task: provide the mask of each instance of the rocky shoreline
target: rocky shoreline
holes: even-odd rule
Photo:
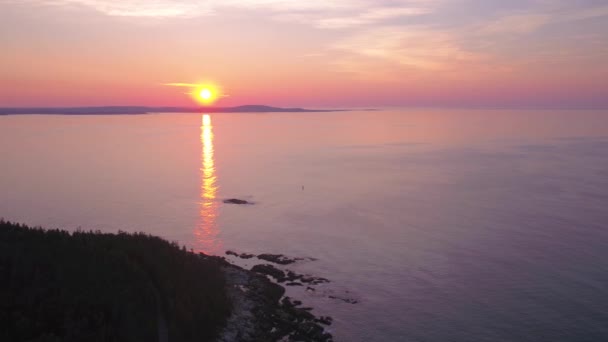
[[[0,341],[27,341],[43,339],[62,340],[71,336],[73,340],[105,340],[109,330],[120,340],[147,341],[180,341],[187,340],[233,342],[262,341],[297,341],[324,342],[333,341],[333,336],[325,329],[333,323],[330,317],[318,317],[311,313],[312,308],[302,306],[302,302],[286,296],[286,288],[278,284],[307,286],[306,292],[331,299],[327,292],[316,286],[330,280],[278,268],[283,265],[311,258],[294,258],[273,254],[261,254],[256,256],[260,261],[276,263],[277,268],[269,264],[255,265],[250,271],[233,264],[229,258],[196,253],[157,237],[141,233],[109,233],[42,229],[8,222],[0,219],[0,254],[2,265],[12,272],[0,272],[4,284],[16,284],[20,286],[0,287],[0,297],[8,299],[4,305],[8,317],[20,317],[18,321],[14,319],[0,320]],[[231,253],[246,259],[254,258],[251,253]]]
[[[227,292],[229,298],[232,303],[232,313],[228,319],[226,326],[217,338],[219,342],[256,341],[287,341],[326,342],[333,341],[332,335],[325,331],[325,326],[331,325],[332,317],[316,317],[310,312],[311,308],[301,307],[302,303],[285,296],[285,288],[269,279],[263,274],[254,271],[250,271],[230,263],[221,257],[206,256],[201,254],[203,258],[214,260],[220,264],[225,275]]]

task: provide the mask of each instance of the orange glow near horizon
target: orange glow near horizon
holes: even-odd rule
[[[216,254],[220,252],[221,248],[221,244],[218,238],[219,233],[216,222],[218,213],[218,204],[216,200],[218,187],[216,183],[217,179],[214,159],[213,134],[210,114],[203,114],[201,120],[201,133],[200,137],[201,145],[201,163],[200,174],[201,180],[200,195],[199,224],[195,232],[199,245],[199,251],[209,254]]]

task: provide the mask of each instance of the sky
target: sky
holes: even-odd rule
[[[250,104],[311,107],[386,107],[409,106],[464,107],[521,107],[582,108],[608,107],[608,0],[221,0],[0,0],[0,106],[195,105],[185,88],[166,85],[173,83],[196,84],[209,81],[221,88],[223,95],[216,104],[223,106]]]

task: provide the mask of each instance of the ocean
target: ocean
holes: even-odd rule
[[[311,258],[285,268],[332,280],[310,292],[303,287],[290,287],[287,293],[314,308],[314,314],[332,316],[335,322],[328,328],[337,341],[498,341],[608,341],[608,111],[448,109],[387,109],[383,110],[315,113],[92,115],[30,115],[0,116],[0,217],[32,225],[85,230],[145,232],[175,241],[195,251],[223,255],[226,250],[251,253],[278,253],[293,257]],[[234,205],[221,202],[228,198],[246,199],[255,205]],[[234,259],[246,267],[262,261]]]

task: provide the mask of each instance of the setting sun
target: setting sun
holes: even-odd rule
[[[209,105],[215,102],[221,95],[221,91],[217,86],[209,84],[201,84],[196,86],[193,90],[192,94],[195,100],[201,104],[205,105]]]
[[[212,104],[217,98],[217,90],[210,86],[202,86],[197,89],[194,92],[195,99],[200,103],[205,105]]]
[[[207,101],[211,99],[213,94],[212,93],[210,89],[204,88],[199,93],[199,97],[203,100]]]
[[[200,104],[205,105],[209,105],[214,103],[220,98],[227,96],[220,87],[213,83],[167,83],[163,85],[175,87],[182,87],[189,88],[189,90],[186,94],[190,95],[192,98],[194,100]]]

